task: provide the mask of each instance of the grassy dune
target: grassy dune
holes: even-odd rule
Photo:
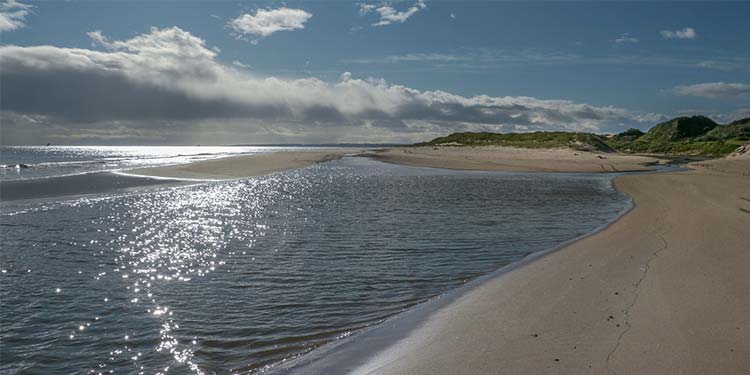
[[[599,135],[591,133],[561,132],[502,133],[473,132],[454,133],[444,137],[440,137],[417,145],[424,146],[483,146],[490,145],[529,148],[568,148],[585,151],[636,153],[652,153],[713,156],[722,156],[730,153],[750,140],[750,117],[723,126],[704,116],[693,116],[691,117],[680,117],[658,124],[645,133],[637,129],[630,129],[622,133],[611,136]]]

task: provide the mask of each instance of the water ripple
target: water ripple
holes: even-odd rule
[[[246,180],[167,188],[160,190],[33,204],[0,213],[3,234],[0,261],[0,312],[1,372],[70,373],[88,372],[197,373],[255,372],[306,353],[322,345],[346,337],[484,273],[587,232],[613,218],[627,203],[604,176],[574,175],[469,173],[399,167],[358,159],[347,160]]]

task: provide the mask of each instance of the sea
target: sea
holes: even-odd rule
[[[183,181],[127,176],[128,169],[271,151],[285,152],[315,147],[114,147],[1,147],[0,155],[0,373],[79,374],[119,373],[136,374],[235,374],[272,372],[321,355],[334,345],[355,345],[361,336],[403,316],[500,269],[601,228],[632,207],[629,198],[612,186],[613,174],[516,173],[461,171],[401,166],[353,156],[300,169],[232,181]]]

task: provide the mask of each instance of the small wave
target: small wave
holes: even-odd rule
[[[113,161],[118,161],[116,160],[86,160],[84,161],[78,161],[56,162],[45,162],[34,164],[21,163],[8,165],[4,164],[0,164],[0,168],[32,169],[43,168],[53,168],[71,166],[80,166],[111,163]]]
[[[20,163],[18,164],[14,164],[10,165],[0,164],[0,168],[4,168],[21,169],[26,169],[31,168],[34,166],[33,165],[26,164]]]
[[[168,180],[181,181],[204,182],[213,182],[226,181],[221,179],[204,179],[192,178],[172,177],[162,176],[131,173],[126,170],[116,170],[112,171],[109,171],[109,173],[129,177],[142,178],[156,180]]]
[[[139,157],[115,157],[90,160],[63,161],[59,162],[43,162],[35,164],[20,163],[16,164],[0,164],[0,168],[16,168],[20,169],[35,168],[57,168],[62,167],[95,165],[110,164],[125,164],[132,162],[163,160],[168,163],[170,160],[190,158],[191,159],[208,159],[253,154],[252,151],[247,153],[209,153],[187,154],[181,154],[165,156]]]

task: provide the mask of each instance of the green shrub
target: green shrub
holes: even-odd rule
[[[691,117],[680,117],[658,124],[645,133],[637,129],[629,129],[619,134],[609,137],[591,133],[563,132],[498,133],[480,132],[472,132],[454,133],[444,137],[440,137],[417,145],[430,146],[448,145],[463,146],[480,146],[491,145],[530,148],[568,148],[585,151],[641,153],[652,153],[715,156],[722,156],[730,153],[750,139],[750,118],[741,119],[726,125],[719,125],[706,116],[693,116]]]

